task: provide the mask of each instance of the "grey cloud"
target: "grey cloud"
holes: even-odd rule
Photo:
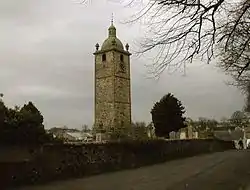
[[[23,0],[19,2],[12,0],[1,0],[0,5],[0,60],[1,64],[0,75],[0,91],[5,94],[4,99],[7,105],[22,105],[28,101],[32,100],[44,115],[46,126],[51,127],[64,124],[70,127],[79,127],[85,123],[89,125],[93,125],[94,91],[94,59],[93,54],[94,46],[97,42],[101,44],[107,36],[107,29],[110,23],[111,13],[114,12],[118,36],[123,43],[129,43],[132,51],[136,48],[133,43],[145,32],[142,25],[123,25],[118,21],[126,19],[132,13],[133,9],[124,9],[122,5],[104,0],[93,1],[88,5],[81,5],[78,1],[60,0]],[[171,75],[166,71],[158,81],[147,79],[145,64],[150,64],[150,60],[143,58],[137,59],[132,55],[131,65],[132,83],[132,112],[134,120],[143,120],[149,122],[151,119],[150,110],[155,102],[168,92],[173,92],[183,103],[187,110],[187,115],[193,117],[205,116],[218,118],[230,115],[233,111],[241,108],[244,102],[243,97],[237,89],[225,85],[224,81],[230,79],[213,67],[202,64],[191,64],[187,66],[187,76],[185,77],[178,71]]]

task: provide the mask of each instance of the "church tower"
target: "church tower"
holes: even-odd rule
[[[130,73],[130,59],[129,46],[130,45],[126,44],[125,49],[121,41],[117,38],[116,34],[116,30],[112,20],[111,25],[108,29],[108,37],[103,43],[100,49],[98,42],[96,45],[96,51],[94,52],[95,60],[95,125],[94,123],[95,130],[105,132],[109,132],[114,130],[118,127],[131,127],[131,96]]]

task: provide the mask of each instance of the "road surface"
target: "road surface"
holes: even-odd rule
[[[17,190],[181,190],[185,189],[190,190],[250,190],[250,150],[244,150],[238,151],[236,150],[232,150],[230,151],[222,152],[188,158],[180,160],[172,161],[161,164],[141,168],[133,170],[128,170],[94,176],[86,178],[64,181],[53,182],[46,185],[20,188]]]

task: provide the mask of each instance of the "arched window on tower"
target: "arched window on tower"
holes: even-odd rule
[[[123,62],[124,60],[124,58],[122,54],[120,56],[120,61]]]
[[[106,54],[103,54],[102,57],[102,61],[106,61]]]
[[[120,66],[121,72],[125,72],[124,58],[124,57],[121,53],[120,58]]]

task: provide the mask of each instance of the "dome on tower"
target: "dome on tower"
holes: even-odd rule
[[[113,48],[115,48],[119,50],[124,50],[123,44],[122,43],[116,36],[116,29],[112,21],[111,25],[108,30],[109,32],[108,38],[104,41],[101,47],[101,50],[107,50]]]

